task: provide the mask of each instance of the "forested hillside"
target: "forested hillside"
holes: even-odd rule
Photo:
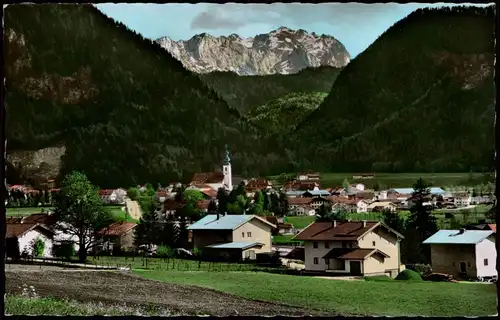
[[[422,171],[422,169],[438,171],[468,171],[471,167],[475,169],[493,166],[494,146],[494,119],[495,89],[493,80],[494,62],[494,8],[455,7],[451,8],[418,10],[394,25],[364,52],[351,61],[338,76],[331,91],[319,108],[298,126],[289,145],[296,145],[299,159],[309,158],[305,166],[326,170],[345,171]]]
[[[25,150],[34,150],[55,146],[65,146],[66,150],[62,163],[62,174],[75,170],[83,170],[93,182],[103,187],[124,186],[140,183],[171,181],[201,170],[211,170],[219,166],[222,160],[224,144],[228,144],[233,152],[234,172],[242,174],[252,172],[265,158],[269,169],[279,156],[266,153],[266,142],[257,143],[255,131],[241,121],[238,112],[202,83],[198,76],[184,69],[182,65],[156,44],[129,30],[123,25],[108,18],[91,5],[11,5],[5,9],[5,54],[7,70],[6,82],[7,130],[10,154]]]
[[[295,129],[295,127],[320,105],[323,100],[328,94],[324,92],[310,92],[308,93],[301,92],[297,93],[292,93],[269,102],[265,104],[252,109],[248,116],[254,125],[261,129],[263,133],[274,135],[283,136],[288,134]]]
[[[282,97],[290,93],[305,92],[303,93],[320,92],[330,92],[335,80],[341,69],[332,67],[319,67],[317,68],[306,68],[295,74],[285,75],[278,74],[262,76],[239,76],[235,73],[231,72],[214,72],[206,74],[201,74],[200,77],[207,85],[220,94],[221,97],[232,107],[240,111],[241,115],[249,112],[254,108],[265,104],[274,99]]]

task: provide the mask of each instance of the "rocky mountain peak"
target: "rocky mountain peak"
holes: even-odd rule
[[[167,37],[160,38],[156,40],[159,44],[176,58],[181,61],[186,68],[197,73],[207,73],[215,71],[231,71],[241,75],[291,74],[307,67],[315,67],[324,66],[343,67],[350,62],[350,56],[343,44],[333,37],[328,35],[318,36],[314,33],[309,33],[303,29],[295,30],[282,26],[277,29],[264,34],[259,34],[254,37],[244,38],[234,33],[227,36],[216,37],[206,33],[198,34],[187,40],[174,41]]]

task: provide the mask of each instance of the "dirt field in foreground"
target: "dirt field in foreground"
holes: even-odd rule
[[[6,270],[6,293],[12,295],[21,294],[23,284],[34,286],[39,296],[48,296],[86,302],[90,301],[103,303],[112,305],[117,303],[142,306],[155,305],[160,308],[176,314],[189,315],[209,315],[218,316],[241,315],[287,315],[291,316],[318,315],[321,313],[283,305],[249,300],[208,289],[195,287],[162,283],[162,282],[143,279],[130,273],[107,271],[83,271],[63,272],[55,270],[43,270],[23,267],[15,270]]]

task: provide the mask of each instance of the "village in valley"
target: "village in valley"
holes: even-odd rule
[[[404,270],[426,265],[426,277],[480,281],[494,281],[497,276],[495,267],[496,253],[493,239],[496,228],[489,211],[494,203],[493,192],[479,192],[470,189],[462,192],[452,192],[440,187],[427,186],[423,180],[417,181],[413,187],[375,190],[366,187],[362,182],[350,183],[345,179],[343,186],[322,188],[320,173],[297,173],[295,177],[286,179],[282,185],[265,178],[240,179],[232,174],[230,153],[227,149],[221,170],[216,172],[196,173],[188,184],[173,183],[166,187],[146,185],[137,187],[97,190],[103,208],[113,208],[113,222],[94,231],[94,236],[85,236],[86,248],[88,256],[137,257],[177,256],[188,259],[239,263],[253,261],[318,275],[350,277],[383,276],[395,278]],[[62,245],[69,243],[75,247],[69,250],[77,254],[79,242],[77,233],[65,234],[58,222],[53,208],[47,205],[47,200],[59,197],[60,189],[34,190],[26,186],[14,185],[10,187],[8,213],[29,209],[33,213],[25,216],[11,215],[7,218],[7,257],[13,259],[25,258],[40,259],[58,257],[62,259],[68,250],[61,250]],[[412,212],[421,216],[428,213],[428,220],[435,224],[435,230],[423,230],[428,233],[421,243],[413,243],[410,250],[405,251],[405,236],[411,223],[419,223],[410,220]],[[463,253],[460,246],[480,243],[484,248],[474,253],[475,259],[470,260],[470,253]],[[349,177],[355,181],[369,181],[377,174],[356,174]],[[39,239],[43,239],[43,250],[39,253],[33,248]],[[416,249],[425,244],[431,245],[426,259],[426,249]],[[36,207],[29,207],[31,199],[36,199]],[[13,251],[10,244],[19,249]],[[149,202],[141,204],[146,198]]]
[[[233,316],[354,317],[365,316],[414,317],[497,316],[498,262],[496,239],[496,186],[494,142],[495,90],[494,24],[496,8],[494,4],[360,4],[356,3],[180,4],[87,4],[13,4],[4,6],[5,106],[5,125],[2,203],[5,207],[5,309],[6,315],[93,316]]]

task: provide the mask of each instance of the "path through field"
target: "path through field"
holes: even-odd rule
[[[157,281],[147,280],[127,272],[99,271],[82,271],[62,272],[54,267],[48,267],[52,269],[36,270],[38,266],[24,266],[15,270],[6,270],[6,293],[10,295],[21,295],[23,285],[34,286],[37,293],[41,296],[48,296],[85,302],[94,301],[112,305],[117,303],[144,306],[153,305],[176,314],[189,315],[209,315],[218,316],[241,315],[285,315],[292,316],[321,315],[321,313],[274,303],[261,302],[241,298],[213,290],[191,286],[169,284]]]

